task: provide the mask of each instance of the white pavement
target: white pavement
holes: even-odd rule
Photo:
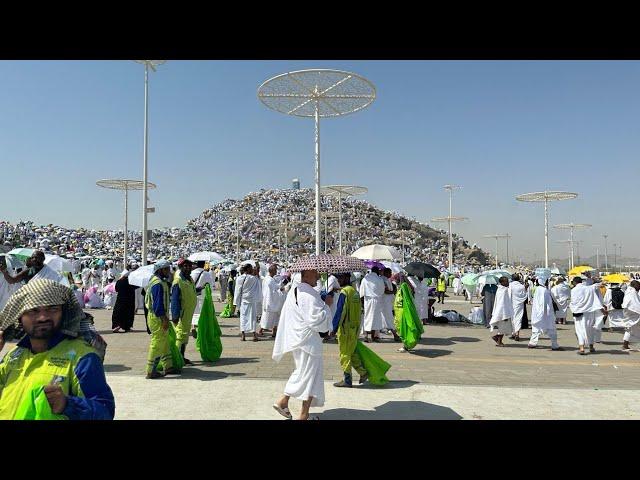
[[[410,381],[395,381],[384,387],[364,386],[350,389],[333,387],[330,381],[325,383],[326,398],[325,407],[311,409],[311,414],[319,414],[321,420],[444,419],[640,419],[640,390],[561,389],[557,388],[517,388],[512,387],[428,385]],[[172,377],[149,381],[142,376],[106,375],[116,398],[116,419],[208,419],[231,420],[284,420],[271,406],[280,395],[285,384],[284,380],[227,378],[223,376],[204,380]],[[294,417],[299,411],[301,402],[291,399],[290,407]],[[189,402],[185,409],[185,399]]]

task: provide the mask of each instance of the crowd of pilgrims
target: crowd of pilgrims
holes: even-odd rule
[[[620,328],[624,330],[622,346],[624,351],[631,351],[630,344],[640,341],[640,283],[634,274],[630,283],[603,283],[596,273],[587,272],[573,277],[569,283],[563,275],[552,276],[544,272],[524,277],[516,273],[511,280],[502,276],[497,283],[491,282],[482,286],[480,293],[482,300],[482,315],[484,322],[497,346],[504,346],[503,340],[505,336],[520,342],[520,331],[531,326],[531,335],[528,341],[528,348],[536,348],[542,334],[551,339],[551,350],[562,350],[558,343],[556,325],[567,323],[568,312],[572,315],[578,347],[577,354],[584,355],[596,352],[595,344],[601,343],[603,328]],[[526,304],[531,304],[531,319],[527,314]]]
[[[275,262],[286,264],[315,250],[314,219],[309,206],[314,204],[313,191],[308,190],[264,190],[250,193],[241,200],[226,200],[205,211],[182,228],[165,228],[153,230],[148,247],[148,262],[163,258],[174,261],[198,251],[215,251],[227,257],[236,257],[237,243],[236,218],[222,212],[235,211],[242,214],[238,219],[240,238],[240,258],[256,258],[268,263]],[[406,261],[425,261],[438,266],[444,264],[447,257],[448,240],[443,230],[434,230],[394,212],[380,210],[370,203],[353,199],[343,199],[343,252],[347,254],[366,244],[392,244],[400,249],[404,248]],[[82,261],[116,259],[122,259],[124,234],[121,230],[100,230],[35,224],[29,221],[21,221],[15,224],[0,220],[0,246],[5,252],[17,247],[40,249],[46,253],[67,258],[79,266]],[[454,260],[457,265],[468,263],[468,253],[476,248],[454,233]],[[140,232],[130,231],[128,237],[129,262],[142,263],[141,254],[142,240]],[[328,253],[338,253],[337,219],[331,218],[328,225],[327,248]],[[338,208],[337,200],[331,197],[323,197],[323,211],[337,212]],[[121,271],[125,267],[116,260],[116,271]]]

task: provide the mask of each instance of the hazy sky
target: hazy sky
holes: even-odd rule
[[[579,192],[578,199],[550,205],[550,223],[592,223],[594,228],[577,233],[583,257],[593,254],[598,243],[604,251],[603,234],[607,232],[610,255],[613,243],[623,244],[623,255],[640,256],[635,208],[640,152],[640,61],[470,61],[169,61],[150,76],[149,179],[160,187],[149,195],[158,212],[149,216],[150,227],[181,226],[210,205],[263,188],[287,188],[297,176],[304,187],[312,187],[314,172],[313,120],[282,115],[265,107],[256,97],[257,87],[273,75],[304,68],[336,68],[362,74],[376,85],[378,98],[368,109],[346,117],[328,119],[321,124],[322,183],[352,183],[369,187],[365,199],[384,209],[395,210],[421,221],[448,214],[448,197],[442,186],[448,182],[465,186],[454,196],[454,215],[466,215],[471,221],[455,227],[464,237],[493,252],[496,242],[481,235],[509,232],[511,257],[529,259],[543,255],[543,205],[523,204],[513,198],[520,193],[550,189]],[[0,198],[0,219],[13,220],[25,219],[74,227],[121,228],[123,203],[121,193],[97,188],[94,181],[103,178],[142,178],[143,124],[143,66],[130,61],[0,61],[0,148],[4,177]],[[568,232],[550,229],[550,255],[566,257],[567,247],[556,242],[568,238]],[[130,198],[130,228],[141,228],[141,193]]]

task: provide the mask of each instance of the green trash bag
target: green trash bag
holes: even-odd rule
[[[394,306],[395,323],[397,328],[397,334],[402,338],[404,346],[407,350],[414,348],[419,341],[424,329],[416,309],[411,293],[407,284],[403,281],[397,294]]]
[[[200,315],[198,321],[196,347],[200,354],[203,361],[208,362],[214,362],[220,358],[223,348],[221,340],[221,330],[216,318],[211,289],[210,285],[206,283],[204,298]]]
[[[170,354],[172,359],[173,367],[180,370],[184,367],[184,360],[180,351],[180,350],[176,344],[176,337],[175,328],[173,322],[169,322],[168,336],[169,348]],[[166,370],[166,367],[161,359],[158,366],[159,370]]]
[[[40,386],[32,389],[24,398],[18,408],[13,418],[15,420],[69,420],[66,416],[53,413],[44,392],[44,386]]]
[[[385,374],[390,369],[391,365],[385,361],[374,352],[363,344],[361,341],[358,341],[356,347],[356,353],[360,356],[363,366],[367,372],[369,382],[375,385],[383,385],[389,382],[389,380]]]

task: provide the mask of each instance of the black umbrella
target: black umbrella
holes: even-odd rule
[[[407,274],[416,276],[424,278],[438,278],[442,273],[435,267],[429,264],[421,262],[411,262],[404,267]]]

